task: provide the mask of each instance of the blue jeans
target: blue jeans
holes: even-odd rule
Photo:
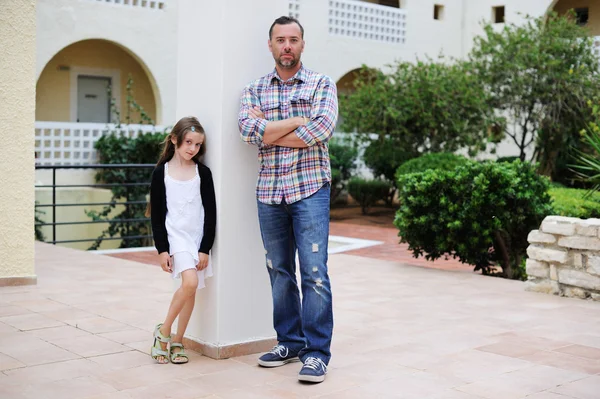
[[[258,201],[258,213],[262,237],[266,253],[266,263],[272,287],[273,305],[273,321],[279,343],[288,347],[291,351],[298,352],[302,362],[309,356],[321,358],[327,365],[331,357],[330,348],[333,326],[332,298],[330,282],[327,270],[329,223],[330,185],[326,184],[312,196],[291,204],[268,205]],[[301,305],[296,276],[296,251],[298,252],[301,279],[302,299]]]

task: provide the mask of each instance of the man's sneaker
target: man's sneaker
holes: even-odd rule
[[[320,359],[315,357],[308,357],[304,362],[304,364],[298,376],[299,381],[312,382],[318,383],[324,381],[327,371],[327,367],[325,363]]]
[[[286,346],[280,345],[276,345],[271,351],[265,354],[258,359],[258,365],[265,367],[279,367],[291,362],[299,361],[297,352],[293,352],[289,350]]]

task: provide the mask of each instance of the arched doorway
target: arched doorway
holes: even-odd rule
[[[564,15],[570,12],[575,12],[575,17],[580,25],[584,26],[588,29],[591,36],[600,36],[600,0],[556,0],[550,7],[550,11],[553,11],[560,15]]]
[[[123,123],[128,118],[130,123],[140,123],[140,111],[128,106],[133,99],[155,123],[160,106],[157,102],[158,94],[152,77],[132,53],[118,44],[105,40],[91,39],[77,42],[62,49],[47,63],[37,82],[36,93],[36,121],[48,121],[101,123],[116,122],[118,118]],[[130,90],[128,90],[128,82],[132,82]],[[106,90],[111,86],[110,95]]]

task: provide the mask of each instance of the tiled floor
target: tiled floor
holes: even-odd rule
[[[172,284],[156,266],[41,244],[36,244],[37,287],[0,287],[0,399],[65,398],[299,398],[312,397],[335,398],[500,399],[524,398],[543,399],[600,399],[600,303],[525,292],[521,282],[481,276],[473,273],[431,269],[373,257],[339,254],[330,256],[330,272],[334,294],[335,329],[329,375],[323,384],[305,385],[297,382],[298,363],[274,369],[262,369],[255,365],[258,354],[218,361],[192,354],[190,364],[182,366],[154,364],[147,352],[151,343],[151,331],[154,320],[163,316],[171,294]],[[372,251],[376,246],[357,251]]]

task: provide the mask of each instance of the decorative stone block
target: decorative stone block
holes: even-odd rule
[[[589,256],[587,260],[587,271],[592,274],[599,276],[600,276],[600,257],[598,256]]]
[[[566,263],[568,258],[568,252],[563,250],[546,248],[534,245],[530,245],[527,249],[527,253],[529,258],[535,260],[546,262]]]
[[[595,293],[591,293],[591,299],[595,301],[600,301],[600,294]]]
[[[526,272],[528,276],[543,278],[549,278],[549,268],[547,263],[542,262],[532,259],[526,259]]]
[[[557,282],[546,279],[542,279],[534,278],[526,281],[525,286],[525,290],[528,291],[541,293],[558,295],[560,292],[560,288]]]
[[[573,297],[583,299],[587,299],[590,295],[590,293],[580,288],[576,287],[563,287],[562,294],[565,296],[569,297]]]
[[[550,279],[554,281],[558,281],[557,267],[555,265],[551,264],[550,267]]]
[[[571,236],[573,237],[565,237],[559,238],[558,243],[560,247],[589,250],[600,250],[600,238],[594,237]]]
[[[592,275],[582,271],[570,269],[560,268],[558,271],[558,279],[559,283],[582,288],[596,291],[600,291],[600,277]]]
[[[583,268],[583,256],[582,254],[578,252],[574,252],[572,255],[572,264],[575,268],[579,268],[579,269]]]
[[[555,234],[565,236],[571,236],[575,234],[576,227],[574,222],[572,221],[567,222],[563,222],[555,220],[550,220],[549,221],[547,217],[542,223],[541,228],[541,232],[549,234]],[[578,218],[574,220],[579,220]]]
[[[532,230],[529,234],[527,239],[529,243],[541,243],[552,244],[556,242],[556,238],[554,235],[550,234],[543,233],[538,230]]]
[[[596,223],[588,223],[588,221],[584,221],[579,223],[576,225],[576,234],[581,236],[594,237],[598,236],[598,227],[594,224]]]

